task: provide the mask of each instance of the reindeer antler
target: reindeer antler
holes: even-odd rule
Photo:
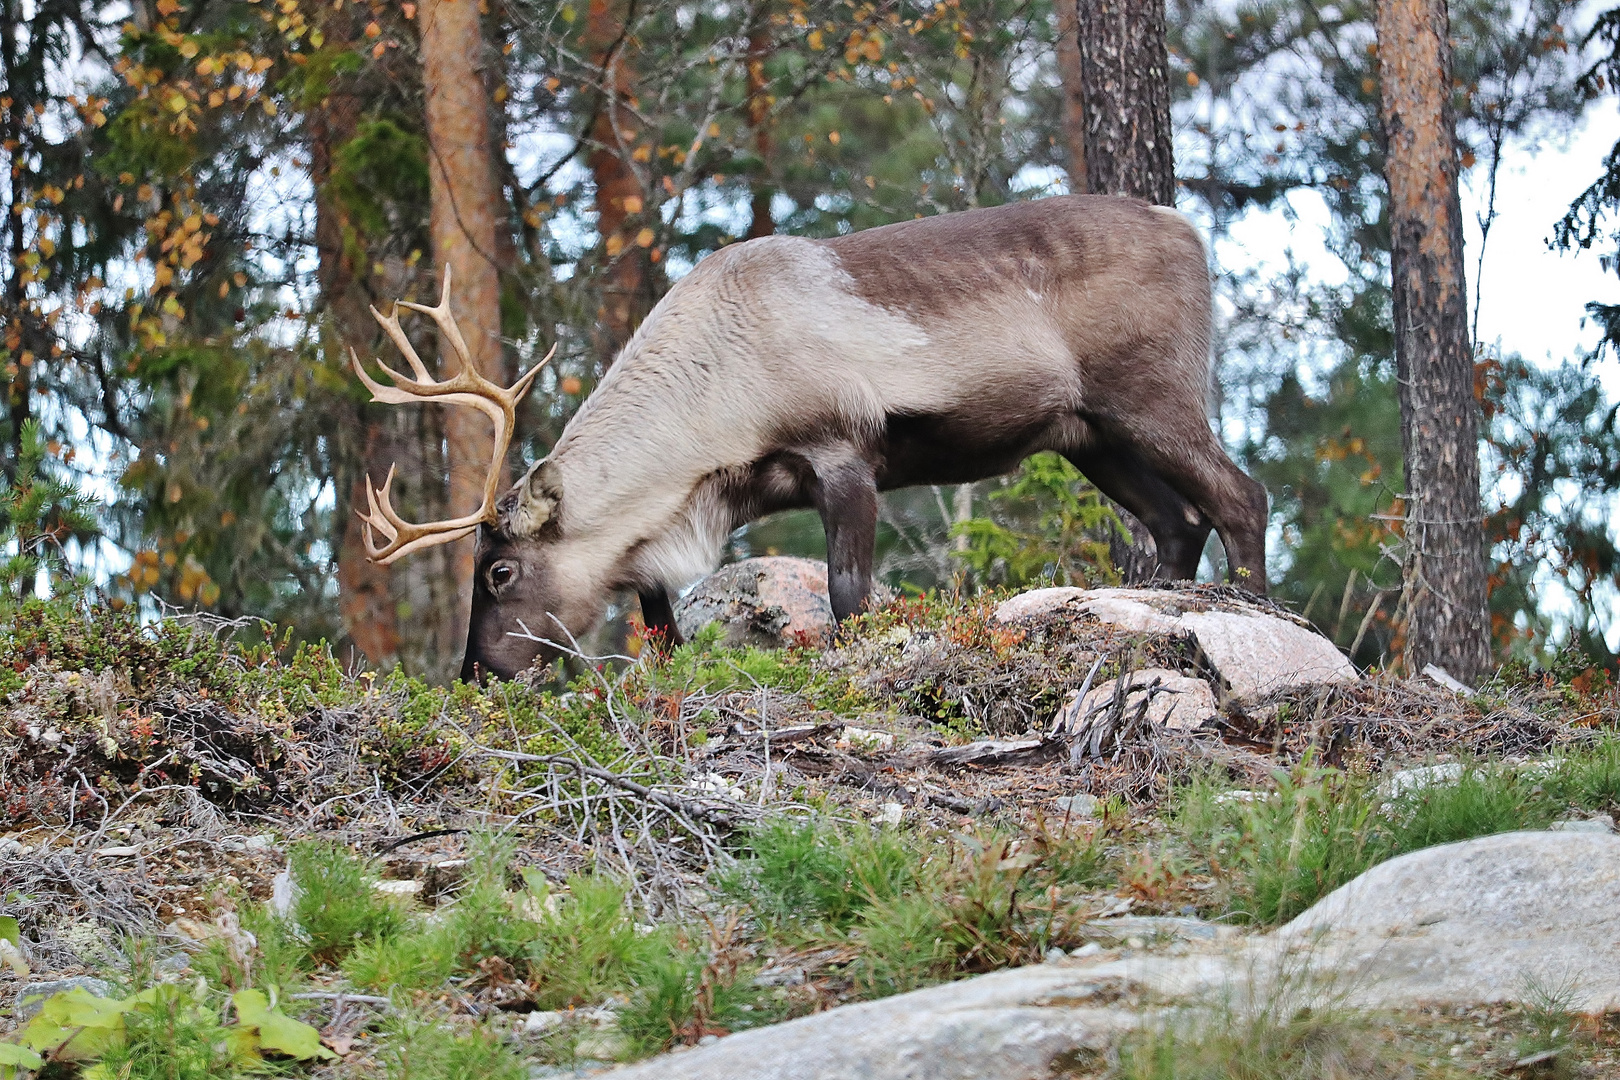
[[[474,513],[455,519],[419,524],[404,521],[392,507],[390,491],[396,470],[392,465],[380,490],[374,487],[368,475],[366,483],[369,512],[355,511],[365,525],[365,544],[371,560],[385,564],[426,547],[452,542],[472,533],[481,524],[496,521],[495,507],[501,469],[515,426],[515,408],[557,347],[510,387],[504,389],[484,378],[474,367],[469,350],[449,309],[451,271],[445,266],[441,299],[435,308],[400,300],[387,318],[373,307],[370,311],[409,364],[416,378],[407,378],[379,361],[379,365],[393,380],[391,387],[371,379],[351,347],[352,367],[378,403],[403,404],[424,400],[469,406],[487,415],[495,425],[494,452],[485,478],[482,505]],[[449,379],[434,380],[401,328],[397,310],[402,307],[431,316],[459,362],[459,371]],[[380,533],[387,542],[378,547],[372,533]]]

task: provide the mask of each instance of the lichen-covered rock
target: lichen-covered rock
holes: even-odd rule
[[[771,1027],[745,1031],[682,1053],[662,1056],[609,1074],[617,1080],[1004,1080],[1047,1080],[1079,1060],[1099,1060],[1112,1041],[1141,1022],[1138,1014],[1118,1005],[1119,981],[1090,978],[1084,969],[1050,964],[1007,970],[868,1003],[848,1005]]]
[[[1011,624],[1063,614],[1088,616],[1128,632],[1181,638],[1193,641],[1209,670],[1218,678],[1228,696],[1241,702],[1257,702],[1275,694],[1308,686],[1356,681],[1358,672],[1335,645],[1297,617],[1258,601],[1252,603],[1232,595],[1233,589],[1213,595],[1206,589],[1104,588],[1100,589],[1048,588],[1035,590],[1004,600],[994,614],[998,621]]]
[[[1197,730],[1218,711],[1214,693],[1205,680],[1165,669],[1149,668],[1136,671],[1127,677],[1124,708],[1132,716],[1144,698],[1148,698],[1145,718],[1157,729],[1184,731]],[[1065,721],[1071,728],[1098,707],[1112,701],[1118,691],[1120,680],[1115,679],[1093,688],[1075,706],[1072,702],[1065,710]]]
[[[1303,686],[1353,682],[1359,678],[1356,669],[1331,641],[1313,630],[1264,612],[1238,613],[1213,611],[1184,613],[1180,622],[1192,635],[1209,666],[1227,686],[1232,696],[1247,702]]]
[[[674,604],[675,618],[682,635],[690,639],[712,622],[723,626],[722,641],[727,646],[772,648],[826,640],[835,624],[827,590],[827,570],[824,562],[794,557],[774,556],[747,559],[725,567],[698,583]]]

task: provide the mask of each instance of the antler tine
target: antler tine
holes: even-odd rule
[[[368,306],[372,314],[396,346],[406,358],[418,380],[427,383],[435,381],[419,357],[400,324],[398,317],[398,309],[401,305],[396,302],[394,309],[389,316],[385,317],[373,306]],[[395,381],[404,381],[398,376],[394,374]]]
[[[422,548],[452,542],[475,532],[479,525],[496,521],[496,504],[502,466],[512,438],[516,408],[538,374],[555,353],[557,346],[507,389],[483,377],[473,366],[448,304],[448,267],[445,292],[436,308],[401,302],[386,319],[373,308],[374,315],[407,359],[419,378],[409,379],[379,361],[379,365],[393,379],[393,385],[380,384],[366,372],[356,352],[351,348],[351,363],[375,401],[400,404],[423,399],[474,407],[490,418],[494,427],[492,454],[484,482],[481,505],[475,512],[455,519],[419,524],[406,522],[391,505],[391,487],[397,471],[392,465],[381,488],[375,488],[368,476],[366,483],[368,509],[355,512],[364,524],[366,548],[370,559],[385,565]],[[461,370],[448,379],[434,380],[411,347],[399,323],[398,306],[429,314],[462,361]],[[378,534],[385,542],[376,543]]]
[[[391,485],[397,471],[392,465],[384,484],[378,490],[367,477],[368,514],[356,511],[365,528],[365,543],[370,559],[385,565],[422,548],[452,542],[472,533],[483,520],[482,512],[447,521],[417,525],[403,520],[393,508],[391,502]],[[386,542],[380,546],[374,542],[373,531],[382,534]]]
[[[450,310],[451,268],[448,262],[444,269],[440,302],[435,307],[428,307],[414,302],[402,301],[397,305],[428,315],[435,323],[458,357],[461,372],[471,372],[482,381],[473,364],[470,351]]]

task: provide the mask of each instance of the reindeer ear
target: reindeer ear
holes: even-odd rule
[[[535,465],[502,496],[497,505],[499,529],[504,534],[513,539],[534,537],[555,518],[562,494],[556,468],[547,461],[541,461]]]

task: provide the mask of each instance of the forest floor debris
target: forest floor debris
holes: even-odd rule
[[[1186,637],[1131,631],[1081,612],[1057,610],[1010,625],[994,618],[995,601],[898,600],[861,619],[826,650],[722,648],[709,633],[663,657],[576,659],[567,682],[536,677],[487,689],[431,687],[398,674],[348,673],[323,649],[293,646],[252,624],[175,620],[144,627],[129,616],[34,605],[0,639],[1,932],[28,967],[0,970],[0,1006],[23,984],[96,975],[133,994],[145,984],[203,973],[218,991],[274,987],[287,1011],[316,1025],[337,1058],[319,1071],[389,1076],[399,1048],[451,1037],[454,1053],[513,1052],[556,1067],[636,1057],[784,1017],[1105,944],[1096,920],[1123,915],[1193,917],[1234,925],[1275,925],[1377,861],[1432,843],[1620,812],[1620,746],[1608,736],[1620,715],[1614,691],[1585,671],[1512,668],[1468,694],[1427,679],[1368,678],[1236,702],[1210,686],[1218,710],[1195,730],[1169,730],[1149,719],[1156,682],[1142,692],[1139,671],[1210,678]],[[335,953],[312,948],[293,893],[308,883],[286,869],[315,850],[345,866],[353,905],[400,912],[387,931],[363,928]],[[1468,763],[1451,782],[1391,793],[1378,779],[1402,768]],[[595,957],[596,975],[560,975],[545,957],[569,951]],[[518,915],[520,941],[488,930]],[[1077,711],[1089,690],[1125,688]]]

